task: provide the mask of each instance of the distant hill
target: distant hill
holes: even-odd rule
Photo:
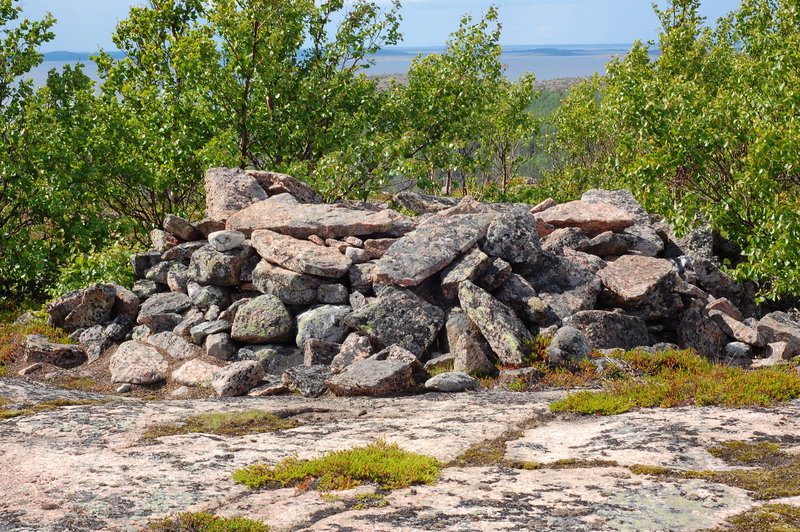
[[[43,53],[44,61],[70,62],[75,61],[88,61],[92,55],[96,55],[96,52],[82,52],[60,51],[55,51],[51,52]],[[125,57],[125,53],[118,51],[111,51],[113,52],[108,52],[110,56],[116,59],[121,59]]]

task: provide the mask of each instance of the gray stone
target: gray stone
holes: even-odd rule
[[[751,327],[718,310],[710,310],[706,307],[707,314],[719,327],[726,335],[733,338],[739,342],[742,342],[753,346],[762,347],[766,345],[766,341],[763,334],[760,334],[756,327]]]
[[[582,332],[574,327],[564,326],[559,329],[553,337],[550,344],[546,349],[549,362],[553,364],[570,363],[575,363],[579,362],[588,356],[591,350],[590,344]]]
[[[502,363],[509,365],[521,365],[525,357],[530,352],[530,343],[533,339],[529,331],[522,322],[510,308],[496,300],[489,294],[469,281],[464,281],[459,288],[459,298],[461,305],[467,316],[478,328]]]
[[[232,215],[259,201],[265,200],[269,197],[255,178],[238,168],[210,168],[205,175],[205,183],[207,214],[210,218],[223,221],[228,219]]]
[[[585,251],[589,244],[590,240],[580,229],[572,227],[566,227],[554,231],[545,237],[542,242],[541,246],[543,250],[558,254],[562,253],[565,248],[581,251]]]
[[[607,256],[624,255],[636,245],[638,241],[636,237],[630,234],[607,231],[594,237],[582,251],[602,257]]]
[[[28,364],[40,363],[51,364],[63,368],[71,368],[76,367],[82,364],[86,361],[86,354],[81,346],[77,345],[53,343],[49,342],[45,336],[36,334],[37,335],[27,335],[25,343],[25,362]]]
[[[133,322],[124,315],[118,315],[104,330],[104,335],[113,341],[117,342],[122,341],[131,330],[133,326]]]
[[[451,353],[446,354],[432,354],[432,358],[424,364],[424,369],[429,372],[435,370],[452,371],[456,359],[456,355]]]
[[[97,283],[83,289],[70,292],[56,299],[47,305],[46,309],[49,316],[49,323],[54,326],[62,328],[69,332],[110,321],[116,298],[116,285]]]
[[[253,233],[252,242],[261,257],[272,263],[295,272],[329,278],[338,278],[344,275],[352,264],[352,260],[333,248],[321,247],[306,240],[300,240],[271,231],[259,230]]]
[[[386,252],[397,240],[396,238],[382,238],[378,239],[369,239],[364,242],[364,248],[371,260],[372,259],[381,259]]]
[[[439,308],[426,302],[408,290],[404,289],[387,288],[377,300],[354,311],[344,319],[346,324],[360,331],[382,348],[397,344],[411,352],[419,358],[433,342],[444,323],[444,312]]]
[[[457,198],[449,197],[434,196],[410,191],[403,191],[393,196],[393,201],[402,207],[417,214],[427,214],[439,212],[457,205],[459,201]]]
[[[251,300],[252,299],[248,297],[244,297],[246,298],[239,299],[233,302],[228,308],[224,310],[220,313],[219,318],[220,319],[233,323],[238,312],[239,308]]]
[[[485,375],[493,372],[495,367],[492,361],[493,355],[491,348],[474,323],[470,321],[465,312],[460,308],[454,308],[449,312],[446,324],[446,332],[450,354],[456,358],[451,369],[468,373]]]
[[[582,311],[564,319],[563,325],[577,329],[582,332],[593,349],[612,349],[616,348],[628,350],[649,344],[649,337],[646,323],[640,318],[617,312],[611,312],[596,310]]]
[[[131,392],[133,388],[131,384],[126,383],[116,388],[116,392],[122,394],[129,393]]]
[[[106,327],[100,325],[96,325],[84,330],[79,337],[81,347],[86,355],[86,362],[91,363],[98,359],[103,353],[107,349],[113,344],[113,340],[105,333]]]
[[[303,364],[303,354],[302,350],[285,346],[277,345],[251,345],[239,349],[234,360],[254,360],[260,363],[268,375],[281,376],[287,369]]]
[[[544,211],[550,208],[554,207],[559,204],[552,198],[547,198],[541,202],[530,209],[531,213],[536,214]]]
[[[196,252],[207,244],[205,240],[197,241],[187,242],[174,247],[166,251],[162,255],[162,260],[167,261],[188,261],[194,254]]]
[[[171,291],[185,293],[187,292],[187,285],[189,280],[188,275],[188,267],[181,263],[173,263],[169,268],[167,274],[167,285]]]
[[[337,396],[357,396],[361,395],[374,396],[386,396],[406,392],[412,387],[412,366],[402,360],[384,360],[368,359],[355,362],[349,365],[340,373],[330,378],[327,383],[328,388]]]
[[[282,302],[274,296],[264,295],[252,299],[238,310],[232,329],[231,337],[235,340],[247,343],[259,343],[280,342],[290,339],[294,328],[294,323],[290,314]]]
[[[537,326],[551,324],[558,320],[558,317],[543,300],[539,298],[537,292],[525,278],[517,274],[511,274],[504,284],[495,291],[494,295],[496,299],[513,309],[519,317],[529,324]]]
[[[362,249],[354,247],[347,247],[345,251],[345,256],[351,260],[353,264],[358,264],[368,262],[370,258],[366,251]]]
[[[333,360],[340,351],[341,344],[337,343],[329,342],[315,338],[309,338],[305,343],[303,347],[303,356],[304,358],[303,365],[308,366],[322,365],[326,366],[330,366]]]
[[[494,258],[490,264],[486,268],[482,275],[478,279],[476,284],[489,291],[494,291],[504,284],[509,278],[513,271],[511,265],[501,258]]]
[[[227,308],[230,304],[230,292],[227,287],[213,286],[204,286],[192,291],[191,296],[193,305],[201,310],[207,310],[212,306],[216,306],[221,309]]]
[[[191,338],[191,328],[206,321],[202,311],[193,308],[187,312],[181,321],[173,328],[173,332],[178,335],[185,338]]]
[[[232,323],[225,320],[216,320],[199,323],[190,329],[190,336],[195,344],[200,345],[204,342],[207,336],[215,334],[231,332]]]
[[[158,293],[165,291],[165,287],[153,281],[142,279],[135,281],[131,291],[138,297],[141,302]]]
[[[175,383],[187,386],[197,387],[210,385],[215,375],[222,368],[196,359],[188,361],[172,373],[172,379]]]
[[[144,279],[146,272],[161,261],[161,256],[162,252],[158,251],[150,251],[142,253],[138,253],[131,255],[130,260],[135,279]]]
[[[255,178],[263,189],[271,196],[282,194],[289,194],[296,200],[301,203],[316,204],[324,202],[322,196],[315,191],[308,185],[300,181],[289,175],[270,171],[247,170],[247,174]]]
[[[740,366],[745,367],[749,367],[752,359],[752,348],[747,344],[739,341],[726,344],[725,349],[725,363],[728,365]]]
[[[210,305],[207,311],[205,312],[204,317],[206,321],[214,321],[218,320],[221,312],[219,306],[215,305]]]
[[[158,349],[163,354],[177,360],[186,360],[200,355],[200,349],[195,345],[191,344],[181,337],[172,332],[166,331],[149,336],[144,342]]]
[[[491,258],[476,247],[472,249],[454,261],[441,272],[441,285],[442,291],[446,299],[453,300],[457,298],[458,294],[458,285],[463,281],[468,280],[473,282],[483,274],[492,262]]]
[[[649,257],[628,255],[619,258],[598,273],[599,278],[609,291],[606,301],[609,305],[634,311],[644,319],[663,318],[675,313],[676,306],[682,306],[673,295],[673,290],[678,280],[677,270],[671,261]]]
[[[295,305],[310,305],[317,301],[317,289],[328,281],[324,278],[295,272],[272,264],[262,259],[253,272],[253,284],[260,292],[278,297],[284,304]]]
[[[202,236],[193,225],[183,218],[169,213],[166,217],[163,223],[164,230],[173,235],[185,241],[189,241],[198,240]]]
[[[356,361],[367,359],[372,355],[372,347],[368,338],[359,335],[355,333],[351,333],[342,344],[337,354],[332,360],[330,364],[332,374],[340,373],[346,366]]]
[[[352,308],[348,306],[322,305],[311,309],[297,316],[297,328],[296,345],[302,348],[308,339],[315,338],[334,343],[341,343],[347,335],[349,328],[344,319],[352,312]]]
[[[246,236],[242,233],[238,231],[217,231],[209,234],[207,238],[208,242],[216,251],[223,252],[232,250],[242,246],[246,239]]]
[[[653,257],[657,256],[663,252],[665,248],[664,241],[655,229],[648,225],[642,225],[636,224],[623,230],[623,234],[631,236],[636,240],[628,253]]]
[[[168,363],[155,347],[135,341],[129,341],[120,345],[111,357],[109,367],[112,383],[149,384],[164,381],[166,372],[168,368]]]
[[[592,237],[607,231],[621,231],[635,224],[635,216],[621,209],[607,203],[589,202],[579,200],[557,205],[537,214],[539,218],[557,228],[570,227],[580,228],[587,236]]]
[[[491,223],[488,228],[483,249],[488,255],[501,258],[511,263],[535,263],[541,251],[536,225],[536,220],[529,210],[523,207],[516,207],[509,212],[496,217]]]
[[[290,390],[298,392],[305,397],[318,397],[327,391],[326,381],[330,375],[330,371],[328,366],[318,365],[316,366],[297,366],[286,370],[283,374],[282,381]]]
[[[178,239],[165,231],[158,229],[153,229],[149,234],[153,250],[162,253],[180,243]]]
[[[253,248],[248,245],[244,245],[236,249],[224,252],[217,251],[209,245],[205,245],[192,255],[188,273],[189,279],[202,285],[235,286],[240,283],[240,277],[243,265],[254,252]]]
[[[624,189],[614,190],[592,189],[587,191],[582,195],[581,200],[588,203],[599,203],[608,204],[630,213],[638,224],[650,224],[650,216],[636,199],[630,191]]]
[[[224,332],[209,334],[205,340],[205,351],[208,356],[222,360],[230,360],[237,354],[237,348],[228,333]]]
[[[348,273],[351,286],[353,292],[359,292],[365,295],[373,294],[374,280],[373,274],[375,270],[375,263],[369,262],[368,263],[356,264],[351,267]]]
[[[696,302],[685,312],[677,330],[679,347],[686,349],[692,348],[700,355],[714,361],[718,360],[724,356],[725,345],[730,341],[729,337],[721,330],[714,320],[704,315],[702,311],[703,306],[702,302]]]
[[[151,296],[142,306],[138,318],[138,323],[146,325],[155,333],[174,329],[183,319],[182,314],[191,308],[192,303],[190,298],[186,295],[181,293],[164,293]]]
[[[349,304],[349,296],[350,294],[346,286],[339,284],[322,284],[317,288],[316,295],[316,300],[323,304],[344,305]]]
[[[416,286],[448,265],[458,256],[474,246],[486,233],[491,217],[479,215],[455,215],[424,224],[392,245],[376,264],[374,281],[403,286]]]
[[[264,369],[257,361],[241,361],[239,362],[234,362],[223,368],[215,372],[211,382],[212,387],[219,397],[229,397],[245,395],[261,381],[265,374]]]
[[[167,284],[168,280],[168,274],[170,269],[176,262],[160,262],[148,270],[145,274],[146,279],[162,284]]]
[[[424,387],[431,391],[451,393],[470,391],[476,391],[482,388],[480,384],[477,380],[466,373],[457,371],[440,373],[425,382]]]

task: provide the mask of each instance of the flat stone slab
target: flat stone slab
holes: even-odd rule
[[[570,227],[578,227],[591,237],[607,231],[621,231],[635,224],[635,215],[627,211],[609,204],[576,200],[549,208],[535,215],[542,220],[557,228]]]
[[[472,247],[484,236],[493,217],[485,215],[454,215],[424,224],[393,244],[376,264],[374,275],[376,281],[403,286],[415,286],[444,268],[460,255]]]
[[[340,238],[348,236],[358,236],[389,232],[397,221],[406,220],[406,217],[390,209],[374,212],[351,209],[337,205],[317,204],[301,204],[269,199],[255,203],[233,215],[227,221],[227,230],[237,230],[249,235],[254,231],[261,229],[270,230],[300,239],[305,239],[312,235],[317,235],[323,238]]]
[[[333,248],[319,246],[307,240],[301,240],[271,231],[265,230],[258,230],[253,233],[252,242],[259,255],[264,259],[274,264],[298,273],[313,275],[329,278],[338,278],[346,274],[352,263],[351,259]]]

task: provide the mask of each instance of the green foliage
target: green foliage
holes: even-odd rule
[[[617,355],[631,366],[633,373],[617,374],[606,380],[603,392],[581,391],[551,405],[551,410],[591,414],[609,415],[621,413],[637,407],[657,407],[666,408],[691,405],[703,406],[714,405],[729,407],[760,407],[774,405],[800,397],[800,377],[791,366],[779,366],[750,370],[719,365],[709,362],[691,351],[664,351],[652,355],[640,350]]]
[[[174,516],[150,522],[145,530],[147,532],[268,532],[270,527],[260,522],[240,517],[229,518],[221,517],[206,513],[182,513]]]
[[[240,435],[279,431],[293,428],[303,425],[298,421],[281,418],[273,414],[259,410],[250,410],[242,412],[198,414],[187,419],[184,423],[175,425],[161,425],[149,428],[142,437],[146,439],[153,439],[164,436],[194,433],[202,433],[224,435]]]
[[[418,484],[432,484],[438,479],[441,465],[436,459],[423,455],[404,451],[395,444],[378,441],[367,446],[348,450],[330,452],[317,459],[310,460],[286,459],[273,466],[265,464],[256,464],[234,472],[233,477],[235,481],[246,485],[251,488],[272,488],[294,486],[310,478],[314,480],[320,491],[334,491],[354,488],[364,482],[374,483],[386,490],[391,490]]]
[[[56,281],[46,290],[51,297],[56,297],[69,291],[81,288],[93,283],[116,283],[122,286],[131,287],[134,280],[129,257],[136,251],[122,240],[118,240],[109,247],[98,251],[93,250],[84,254],[76,250],[68,262],[61,270]]]
[[[748,262],[736,266],[736,275],[760,282],[762,297],[775,297],[800,291],[800,250],[794,240],[800,229],[800,148],[800,88],[800,12],[793,0],[745,0],[739,9],[709,28],[699,13],[700,0],[673,0],[667,10],[656,10],[662,25],[658,43],[661,55],[651,55],[651,43],[636,43],[627,55],[608,64],[608,76],[585,83],[572,92],[554,118],[555,131],[550,142],[555,165],[542,186],[559,199],[572,199],[589,186],[626,187],[634,192],[647,209],[668,216],[683,230],[699,221],[709,221],[727,237],[739,243]]]

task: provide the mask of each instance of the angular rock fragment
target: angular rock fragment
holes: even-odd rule
[[[176,360],[186,360],[200,355],[200,349],[195,345],[191,344],[181,337],[171,332],[166,331],[149,336],[144,342],[158,349],[161,353],[170,357]]]
[[[784,312],[772,312],[762,317],[758,322],[757,329],[767,343],[785,342],[788,347],[788,352],[793,353],[791,356],[800,355],[800,324],[788,314]]]
[[[566,227],[554,231],[545,237],[541,244],[543,250],[558,254],[562,253],[565,248],[581,251],[585,251],[589,244],[590,240],[580,229],[572,227]]]
[[[375,263],[371,262],[360,264],[354,264],[350,269],[348,273],[351,287],[353,292],[359,292],[365,295],[372,294],[374,290],[374,278],[373,274],[375,270]]]
[[[339,284],[321,284],[316,291],[316,298],[320,303],[338,305],[347,304],[349,301],[349,292],[346,286]]]
[[[702,311],[702,303],[693,304],[684,314],[678,327],[678,342],[681,348],[694,349],[699,355],[715,361],[724,356],[725,345],[730,341],[728,336],[721,330],[714,320],[704,315]]]
[[[607,231],[621,231],[635,223],[635,219],[633,215],[612,205],[605,203],[592,203],[579,200],[557,205],[537,214],[541,219],[557,228],[568,227],[578,227],[586,234],[591,237]]]
[[[199,240],[202,236],[192,224],[183,218],[170,213],[166,217],[162,225],[163,229],[169,233],[179,238],[184,241],[188,241]]]
[[[478,328],[502,363],[509,365],[521,365],[530,351],[530,343],[533,339],[530,332],[512,310],[495,299],[489,294],[469,281],[464,281],[459,288],[459,298],[462,308],[468,317]]]
[[[172,373],[172,380],[178,384],[195,387],[210,386],[214,376],[221,368],[199,360],[195,359],[188,361]]]
[[[330,375],[330,371],[328,366],[320,365],[314,366],[299,366],[287,369],[283,374],[282,381],[290,390],[298,392],[305,397],[319,397],[327,390],[326,381]]]
[[[705,309],[708,315],[726,335],[733,338],[738,341],[753,346],[762,347],[767,344],[763,336],[759,333],[758,329],[747,325],[718,310],[711,310]]]
[[[352,260],[332,248],[322,248],[306,240],[300,240],[270,231],[258,230],[253,233],[252,242],[259,255],[269,262],[299,273],[329,278],[338,278],[344,275],[352,264]]]
[[[336,396],[358,396],[362,395],[375,396],[382,396],[393,395],[407,391],[411,388],[412,367],[408,363],[398,360],[382,360],[368,359],[355,362],[349,365],[340,373],[330,378],[327,382],[327,386]]]
[[[358,309],[345,318],[345,323],[364,334],[382,348],[396,344],[420,357],[436,338],[444,323],[444,312],[439,308],[426,302],[408,290],[404,289],[387,288],[377,300]]]
[[[289,175],[275,172],[254,170],[246,170],[247,174],[255,178],[261,187],[270,195],[289,194],[301,203],[314,204],[322,203],[323,197],[315,191],[308,185],[300,181]]]
[[[253,248],[249,246],[244,246],[225,252],[219,252],[209,245],[205,245],[192,255],[188,273],[189,279],[201,285],[234,286],[240,284],[240,277],[243,265],[253,253]]]
[[[519,317],[529,324],[542,325],[554,323],[558,318],[544,301],[538,297],[537,292],[525,278],[517,274],[511,274],[504,284],[493,294],[499,301],[513,309]]]
[[[151,296],[164,291],[165,287],[155,282],[143,279],[135,281],[131,291],[139,298],[140,302],[147,300]]]
[[[582,332],[593,349],[612,349],[616,348],[628,350],[641,346],[649,345],[649,337],[646,324],[641,318],[620,313],[595,310],[582,311],[564,319],[563,325],[577,329]]]
[[[190,329],[190,335],[194,344],[201,345],[209,335],[224,333],[231,331],[232,326],[231,322],[219,319],[217,320],[203,322],[196,325]]]
[[[308,366],[322,365],[326,366],[330,366],[334,358],[339,352],[341,344],[329,342],[315,338],[309,338],[305,343],[303,347],[303,354],[304,358],[303,365]]]
[[[311,309],[297,316],[297,331],[296,342],[297,346],[302,348],[310,338],[314,338],[337,344],[341,343],[346,337],[350,327],[343,321],[352,312],[352,308],[348,306],[322,305]]]
[[[211,233],[224,230],[225,228],[225,223],[221,221],[210,218],[205,218],[197,222],[194,223],[195,228],[205,237],[208,237]]]
[[[378,239],[369,239],[364,242],[364,248],[371,260],[372,259],[381,259],[386,252],[397,240],[396,238],[382,238]]]
[[[206,245],[206,241],[202,240],[198,241],[187,242],[171,248],[162,254],[162,260],[164,261],[187,260],[191,258],[194,253]]]
[[[210,168],[205,175],[205,183],[207,214],[210,218],[223,221],[245,208],[253,204],[267,199],[268,195],[255,179],[239,168]]]
[[[450,354],[454,356],[453,370],[474,374],[484,375],[492,373],[496,367],[492,361],[493,353],[491,348],[474,323],[470,321],[465,312],[460,308],[454,308],[449,313],[446,324],[446,332]]]
[[[332,374],[340,373],[346,367],[355,361],[367,359],[372,355],[372,347],[368,339],[355,333],[351,333],[345,340],[340,347],[339,351],[333,359],[330,364]]]
[[[376,264],[374,281],[403,286],[416,286],[451,263],[457,256],[474,246],[485,235],[491,218],[480,215],[455,215],[430,223],[424,224],[392,245]]]
[[[237,352],[237,348],[228,333],[224,332],[219,332],[221,333],[209,334],[205,340],[205,351],[208,356],[222,360],[231,360]]]
[[[459,200],[452,197],[444,197],[428,195],[409,191],[404,191],[397,194],[393,197],[393,201],[402,207],[417,214],[422,214],[435,213],[455,206]]]
[[[191,300],[186,294],[178,293],[160,293],[149,298],[141,307],[138,317],[138,323],[147,326],[154,332],[159,332],[171,330],[183,320],[182,314],[191,308],[192,304]]]
[[[477,280],[476,284],[489,291],[494,291],[504,284],[512,274],[513,270],[510,264],[501,258],[494,258],[491,263],[487,266]]]
[[[318,297],[318,291],[328,280],[324,278],[295,272],[272,264],[262,259],[253,271],[252,280],[254,285],[260,292],[278,297],[284,303],[290,305],[310,305],[316,302]]]
[[[580,251],[584,251],[601,257],[619,255],[624,255],[638,243],[638,239],[632,235],[624,233],[616,233],[607,231],[598,235],[591,239],[586,247]]]
[[[36,334],[26,336],[24,352],[25,352],[25,362],[28,364],[40,363],[51,364],[63,368],[71,368],[79,366],[86,361],[86,354],[81,346],[77,345],[53,343],[49,342],[45,336]]]
[[[257,361],[241,361],[239,362],[234,362],[215,372],[211,382],[212,387],[219,397],[229,397],[245,395],[261,381],[265,374],[264,369]]]
[[[149,252],[139,253],[131,255],[130,260],[135,279],[144,279],[146,272],[161,261],[162,252],[158,251],[147,251]]]
[[[109,367],[112,383],[149,384],[164,381],[166,372],[168,368],[168,363],[160,353],[153,347],[146,344],[134,341],[129,341],[120,345],[111,357]]]
[[[83,289],[70,292],[58,298],[47,305],[47,312],[49,316],[49,321],[53,326],[62,328],[69,332],[110,321],[113,307],[116,301],[116,285],[97,283]]]
[[[509,212],[496,217],[491,223],[488,228],[483,249],[489,256],[502,258],[512,264],[521,263],[535,263],[541,251],[541,247],[536,227],[536,220],[529,210],[523,207],[516,207]]]
[[[294,323],[290,314],[282,302],[274,296],[264,295],[252,299],[238,310],[232,329],[231,335],[234,340],[247,343],[258,343],[281,342],[289,339],[294,329]]]
[[[600,279],[610,292],[609,303],[613,306],[641,312],[642,317],[646,319],[665,317],[674,312],[675,301],[672,292],[678,280],[677,271],[672,263],[668,260],[639,256],[628,255],[619,258],[598,273]]]
[[[458,285],[465,280],[474,281],[483,274],[492,262],[491,258],[476,247],[467,252],[462,256],[458,258],[443,270],[441,274],[441,285],[442,291],[446,299],[452,300],[457,298],[458,292]]]
[[[576,363],[579,362],[588,356],[591,350],[590,345],[583,333],[574,327],[564,326],[559,329],[553,337],[546,350],[549,362],[553,364],[560,364],[566,362]]]
[[[208,235],[207,239],[212,248],[219,252],[223,252],[232,250],[242,246],[246,239],[246,236],[242,233],[238,231],[227,231],[223,230],[214,232]]]
[[[188,273],[188,266],[181,263],[173,263],[169,268],[167,274],[167,285],[171,291],[176,292],[186,293],[189,280]]]
[[[264,369],[266,374],[276,376],[281,376],[287,369],[303,364],[303,351],[298,349],[280,345],[252,345],[241,348],[236,355],[234,360],[254,360],[260,363]]]

